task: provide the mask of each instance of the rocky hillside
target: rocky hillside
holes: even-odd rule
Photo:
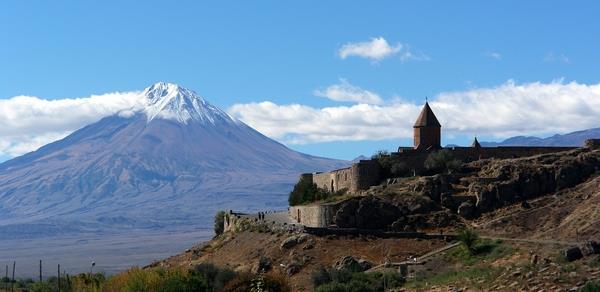
[[[483,160],[465,164],[460,172],[449,175],[393,179],[358,196],[344,199],[335,215],[335,222],[340,227],[374,228],[392,231],[424,231],[436,234],[454,234],[465,228],[473,229],[480,237],[475,239],[470,247],[438,239],[400,238],[384,238],[364,235],[320,236],[271,229],[265,225],[258,225],[222,235],[207,243],[192,248],[182,254],[154,264],[151,268],[188,266],[204,262],[209,262],[240,271],[257,272],[261,270],[288,275],[290,285],[294,291],[331,288],[346,289],[353,285],[367,285],[366,291],[378,291],[387,285],[399,290],[468,291],[491,290],[577,290],[600,279],[600,247],[598,243],[600,236],[600,150],[580,149],[573,151],[508,160]],[[404,263],[407,259],[414,260],[403,275],[393,263]],[[404,277],[400,284],[389,284],[400,273]],[[351,271],[342,280],[338,275]]]

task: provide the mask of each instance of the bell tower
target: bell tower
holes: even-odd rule
[[[413,127],[414,129],[414,149],[419,150],[433,150],[441,148],[441,125],[427,102],[426,102],[422,110]]]

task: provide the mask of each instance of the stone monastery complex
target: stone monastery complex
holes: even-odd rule
[[[424,163],[430,153],[443,149],[451,151],[455,158],[465,162],[490,158],[514,158],[570,150],[577,147],[517,147],[513,146],[505,147],[481,147],[476,137],[470,147],[450,147],[442,148],[441,143],[441,125],[428,103],[426,102],[414,125],[414,147],[399,147],[397,151],[390,154],[403,161],[414,174],[424,170]],[[372,186],[377,185],[384,179],[380,164],[375,160],[361,160],[350,167],[327,172],[302,174],[301,179],[307,180],[326,190],[333,192],[345,189],[350,193],[354,193],[365,190]]]

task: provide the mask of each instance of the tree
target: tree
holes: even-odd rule
[[[226,213],[223,211],[218,211],[215,216],[214,221],[214,227],[215,235],[217,236],[223,233],[224,231],[224,222]]]
[[[371,159],[380,159],[391,155],[389,153],[387,150],[377,150],[371,157]]]
[[[328,192],[324,190],[317,187],[317,185],[303,178],[301,178],[290,193],[288,201],[290,206],[300,205],[304,203],[317,201],[323,199],[324,199],[328,196]]]
[[[461,165],[460,160],[456,159],[453,153],[450,150],[445,149],[429,154],[425,162],[425,166],[428,170],[432,171],[450,173],[459,169]]]

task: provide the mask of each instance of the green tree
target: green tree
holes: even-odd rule
[[[425,162],[425,166],[427,170],[443,173],[451,173],[459,169],[461,165],[460,160],[456,159],[454,155],[451,151],[447,149],[442,150],[438,151],[429,154]]]
[[[301,178],[290,193],[288,200],[290,206],[299,205],[305,203],[312,202],[324,199],[330,194],[325,190],[318,188],[317,185],[303,178]]]
[[[219,211],[215,214],[214,223],[214,228],[215,234],[216,236],[221,235],[224,231],[224,222],[226,213],[223,211]]]

